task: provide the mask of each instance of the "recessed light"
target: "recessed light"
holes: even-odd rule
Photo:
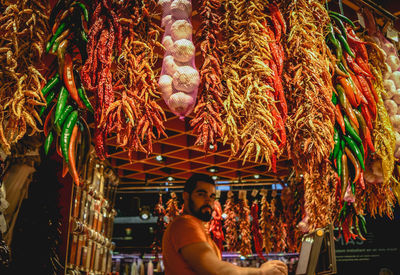
[[[171,176],[170,176],[166,179],[169,181],[173,181],[175,179]]]
[[[212,150],[216,147],[214,145],[210,144],[209,147],[210,150]]]
[[[158,161],[162,161],[163,159],[162,155],[158,155],[154,158]]]
[[[216,175],[212,176],[213,181],[214,180],[217,180],[218,178],[218,176],[214,176]]]
[[[260,177],[260,175],[258,174],[256,174],[253,176],[255,179],[259,179]]]

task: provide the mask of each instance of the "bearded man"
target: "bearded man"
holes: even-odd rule
[[[163,236],[162,249],[165,272],[166,275],[192,275],[196,274],[207,275],[239,275],[244,274],[253,275],[287,275],[288,271],[287,267],[283,262],[274,260],[266,262],[259,268],[251,268],[239,267],[228,262],[222,261],[221,254],[218,248],[205,229],[205,223],[211,221],[215,197],[215,182],[210,176],[201,174],[195,174],[186,181],[183,195],[184,207],[183,215],[175,218],[168,226]]]

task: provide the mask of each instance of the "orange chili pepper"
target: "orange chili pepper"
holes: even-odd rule
[[[342,115],[341,110],[339,105],[337,105],[335,106],[336,110],[336,119],[341,129],[343,134],[347,133],[346,132],[345,129],[345,125],[344,120]]]
[[[374,96],[375,102],[379,102],[377,101],[379,100],[378,95],[376,91],[372,82],[371,78],[367,77],[369,78],[366,78],[367,81],[369,85],[370,91],[371,91],[373,96]]]
[[[355,183],[359,180],[361,173],[361,169],[360,165],[358,161],[355,157],[351,151],[348,147],[345,147],[345,152],[348,158],[352,163],[354,167],[355,171],[355,176],[352,182]]]
[[[75,157],[76,143],[79,130],[79,129],[78,125],[75,125],[72,132],[70,140],[69,148],[68,149],[69,167],[70,173],[76,185],[79,186],[80,184],[79,180],[79,176],[76,167],[76,161]]]
[[[375,120],[377,110],[376,103],[373,96],[368,84],[365,78],[361,75],[357,75],[357,77],[359,81],[362,88],[362,92],[368,102],[367,106],[370,111],[373,120]],[[372,129],[371,127],[370,130]]]
[[[72,57],[69,53],[65,53],[64,61],[63,78],[65,86],[73,99],[77,102],[78,106],[83,109],[85,108],[79,96],[78,91],[76,87],[73,71],[73,66]]]
[[[60,136],[57,136],[56,141],[56,149],[57,153],[61,158],[62,156],[61,148],[59,142]]]
[[[44,126],[43,131],[44,129],[44,135],[47,137],[49,133],[50,129],[49,128],[50,121],[56,105],[54,105],[48,114],[45,120]]]
[[[63,178],[67,175],[68,171],[68,166],[64,160],[63,161],[62,176]]]
[[[337,78],[337,79],[344,89],[346,96],[348,99],[350,103],[354,108],[358,107],[359,103],[358,101],[357,103],[356,97],[355,95],[352,87],[346,78],[340,77]]]
[[[362,91],[361,86],[356,76],[351,72],[349,72],[351,78],[354,84],[358,90],[358,92],[357,90],[359,96],[361,100],[360,101],[361,103],[368,104],[368,102],[362,93]]]

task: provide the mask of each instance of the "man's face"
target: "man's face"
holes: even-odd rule
[[[215,186],[209,183],[200,181],[196,183],[198,184],[189,197],[189,208],[193,216],[194,216],[203,221],[207,222],[211,220],[214,205],[215,195],[216,197],[215,190]]]

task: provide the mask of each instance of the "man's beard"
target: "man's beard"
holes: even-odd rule
[[[212,208],[208,205],[204,205],[200,207],[197,211],[194,208],[194,204],[191,198],[189,196],[189,208],[193,216],[205,222],[209,222],[211,220],[212,216]],[[202,212],[203,208],[204,210],[205,208],[209,208],[211,210],[210,212],[206,211],[207,212]]]

